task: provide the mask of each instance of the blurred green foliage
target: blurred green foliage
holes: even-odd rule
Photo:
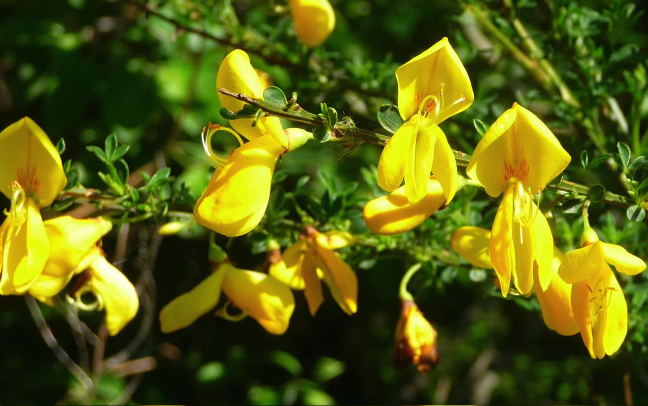
[[[140,232],[149,233],[173,210],[189,210],[206,186],[211,173],[200,142],[201,129],[209,122],[225,125],[215,87],[216,72],[223,57],[237,45],[248,49],[254,65],[288,95],[295,91],[303,108],[316,113],[324,102],[363,128],[383,132],[376,116],[382,105],[396,103],[396,68],[447,35],[470,74],[476,98],[471,108],[442,125],[453,148],[471,154],[481,136],[474,119],[488,126],[515,101],[533,109],[550,127],[573,158],[564,178],[596,188],[589,189],[591,221],[604,241],[622,245],[645,260],[648,256],[646,223],[638,217],[648,189],[648,153],[647,18],[642,2],[595,0],[441,1],[331,0],[337,19],[336,31],[322,47],[311,51],[297,41],[289,14],[275,14],[269,2],[257,0],[168,0],[145,2],[69,0],[65,1],[1,0],[0,5],[0,129],[26,115],[34,119],[54,141],[64,138],[69,187],[84,186],[104,190],[129,212],[115,222],[143,221]],[[239,268],[255,269],[262,266],[270,237],[286,247],[296,240],[303,218],[311,219],[323,230],[345,230],[361,235],[361,243],[342,251],[359,278],[359,311],[346,317],[330,299],[311,318],[302,293],[296,292],[296,310],[286,335],[272,337],[251,320],[235,323],[205,316],[185,329],[166,335],[159,332],[158,309],[209,275],[205,232],[196,227],[162,241],[154,272],[157,293],[152,332],[133,357],[154,356],[158,367],[144,375],[130,402],[134,404],[204,404],[211,403],[296,404],[370,403],[619,404],[627,401],[623,377],[628,375],[636,405],[648,402],[648,281],[645,275],[620,278],[629,304],[629,330],[625,345],[615,356],[591,361],[579,335],[564,338],[545,328],[536,298],[500,297],[491,272],[473,269],[448,246],[451,234],[464,224],[490,228],[499,203],[475,187],[465,186],[451,204],[411,232],[390,238],[368,234],[360,213],[366,201],[384,194],[376,185],[375,169],[381,148],[364,144],[340,161],[341,145],[311,142],[278,164],[269,206],[261,228],[239,239],[216,238]],[[0,365],[0,404],[38,404],[55,401],[78,402],[79,385],[46,347],[21,297],[3,297],[0,309],[0,343],[5,359]],[[399,316],[398,285],[404,270],[416,260],[426,263],[410,284],[420,309],[439,331],[440,365],[427,375],[418,375],[414,367],[398,370],[392,364],[393,333]],[[526,47],[514,21],[522,21],[536,45],[528,56],[551,63],[562,83],[536,77],[479,23],[485,18],[518,48]],[[583,222],[566,199],[563,212],[554,209],[552,224],[557,245],[564,251],[578,247]],[[99,405],[120,397],[134,378],[105,374],[99,382],[94,400]],[[76,351],[68,324],[54,309],[42,309],[58,341],[71,355]],[[604,191],[626,194],[631,189],[634,211],[595,201]],[[143,322],[141,315],[106,346],[109,354],[124,348]],[[147,176],[139,187],[128,190],[127,180],[151,162],[166,162],[169,168]],[[130,237],[123,271],[134,281],[137,277],[138,238]],[[224,154],[236,146],[234,139],[215,139],[214,148]],[[99,314],[83,314],[82,319],[95,330],[101,320]],[[117,231],[104,239],[107,253],[115,250]],[[547,191],[542,205],[555,201],[559,194]],[[57,209],[66,209],[72,201],[59,200]]]

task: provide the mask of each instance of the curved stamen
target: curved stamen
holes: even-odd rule
[[[242,310],[240,314],[234,315],[230,314],[227,309],[231,305],[231,301],[229,300],[228,300],[221,309],[217,310],[216,312],[216,316],[218,316],[230,321],[240,321],[247,317],[248,313]]]
[[[217,124],[211,125],[213,124],[209,123],[208,127],[203,129],[201,136],[203,147],[208,160],[213,167],[217,169],[221,169],[227,163],[228,159],[219,157],[213,150],[211,144],[211,140],[214,134],[219,131],[225,131],[230,133],[235,136],[240,145],[243,145],[244,143],[238,133],[233,130],[229,128],[223,127]]]
[[[20,230],[20,229],[27,219],[27,200],[24,189],[22,187],[19,182],[15,181],[10,184],[11,194],[11,205],[9,211],[5,209],[4,213],[9,219],[9,230],[7,234],[10,238],[13,235],[17,236]]]
[[[513,178],[512,181],[516,182],[516,190],[514,191],[513,204],[513,219],[523,227],[530,227],[534,222],[539,212],[539,201],[540,195],[538,195],[538,204],[534,204],[535,197],[531,192],[529,188],[525,190],[522,183]],[[520,240],[523,244],[523,231],[520,227]]]
[[[104,306],[104,302],[102,296],[98,293],[94,291],[91,286],[85,285],[76,292],[74,296],[74,299],[69,296],[66,296],[69,302],[79,309],[86,311],[103,310]],[[94,297],[95,301],[87,303],[82,300],[82,296],[87,293],[91,293]]]

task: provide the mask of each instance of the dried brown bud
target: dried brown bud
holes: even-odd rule
[[[414,302],[402,300],[401,303],[401,315],[396,329],[395,340],[394,362],[397,366],[402,367],[410,363],[417,365],[418,373],[426,373],[432,369],[439,361],[439,355],[437,347],[437,333],[430,323],[426,320]]]

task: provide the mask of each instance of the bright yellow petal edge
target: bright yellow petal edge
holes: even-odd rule
[[[335,27],[335,14],[333,9],[327,0],[290,0],[291,9],[295,25],[295,29],[298,36],[302,43],[309,47],[316,47],[325,41],[333,31]]]
[[[0,134],[0,192],[11,198],[10,186],[14,181],[18,181],[28,197],[32,194],[37,198],[41,207],[49,206],[66,185],[67,181],[58,152],[44,131],[30,117],[25,117],[3,130]]]
[[[410,204],[407,198],[406,193],[405,186],[398,189],[388,196],[384,196],[373,200],[366,204],[363,213],[364,219],[367,226],[372,232],[383,235],[393,235],[403,233],[413,229],[438,210],[446,201],[445,195],[440,183],[433,177],[428,180],[427,187],[427,192],[424,198],[415,204]]]

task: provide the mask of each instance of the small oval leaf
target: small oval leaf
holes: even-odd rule
[[[619,152],[620,159],[624,169],[628,169],[631,153],[630,147],[626,144],[620,142],[616,144]]]
[[[572,214],[577,213],[582,209],[584,202],[583,200],[579,199],[571,199],[564,201],[561,206],[563,212],[566,213],[570,213]]]
[[[581,162],[582,165],[584,169],[587,169],[588,161],[588,154],[587,150],[583,150],[580,156]]]
[[[642,221],[645,217],[645,210],[637,205],[633,205],[628,208],[626,213],[628,218],[632,221],[638,222]]]
[[[327,127],[323,126],[319,126],[314,129],[313,134],[313,138],[318,141],[322,143],[326,142],[330,139],[332,134]]]
[[[272,105],[281,108],[285,108],[288,102],[284,93],[281,89],[275,86],[271,86],[264,90],[263,95],[263,99],[268,103]]]
[[[377,115],[378,120],[383,127],[384,128],[391,133],[395,133],[404,123],[403,119],[401,117],[397,106],[391,105],[384,105],[379,108]]]
[[[591,187],[590,187],[588,195],[592,203],[597,203],[602,201],[605,197],[606,189],[603,185],[599,184],[596,184]]]
[[[484,136],[488,130],[488,126],[480,120],[474,118],[473,123],[478,133],[482,136]]]

